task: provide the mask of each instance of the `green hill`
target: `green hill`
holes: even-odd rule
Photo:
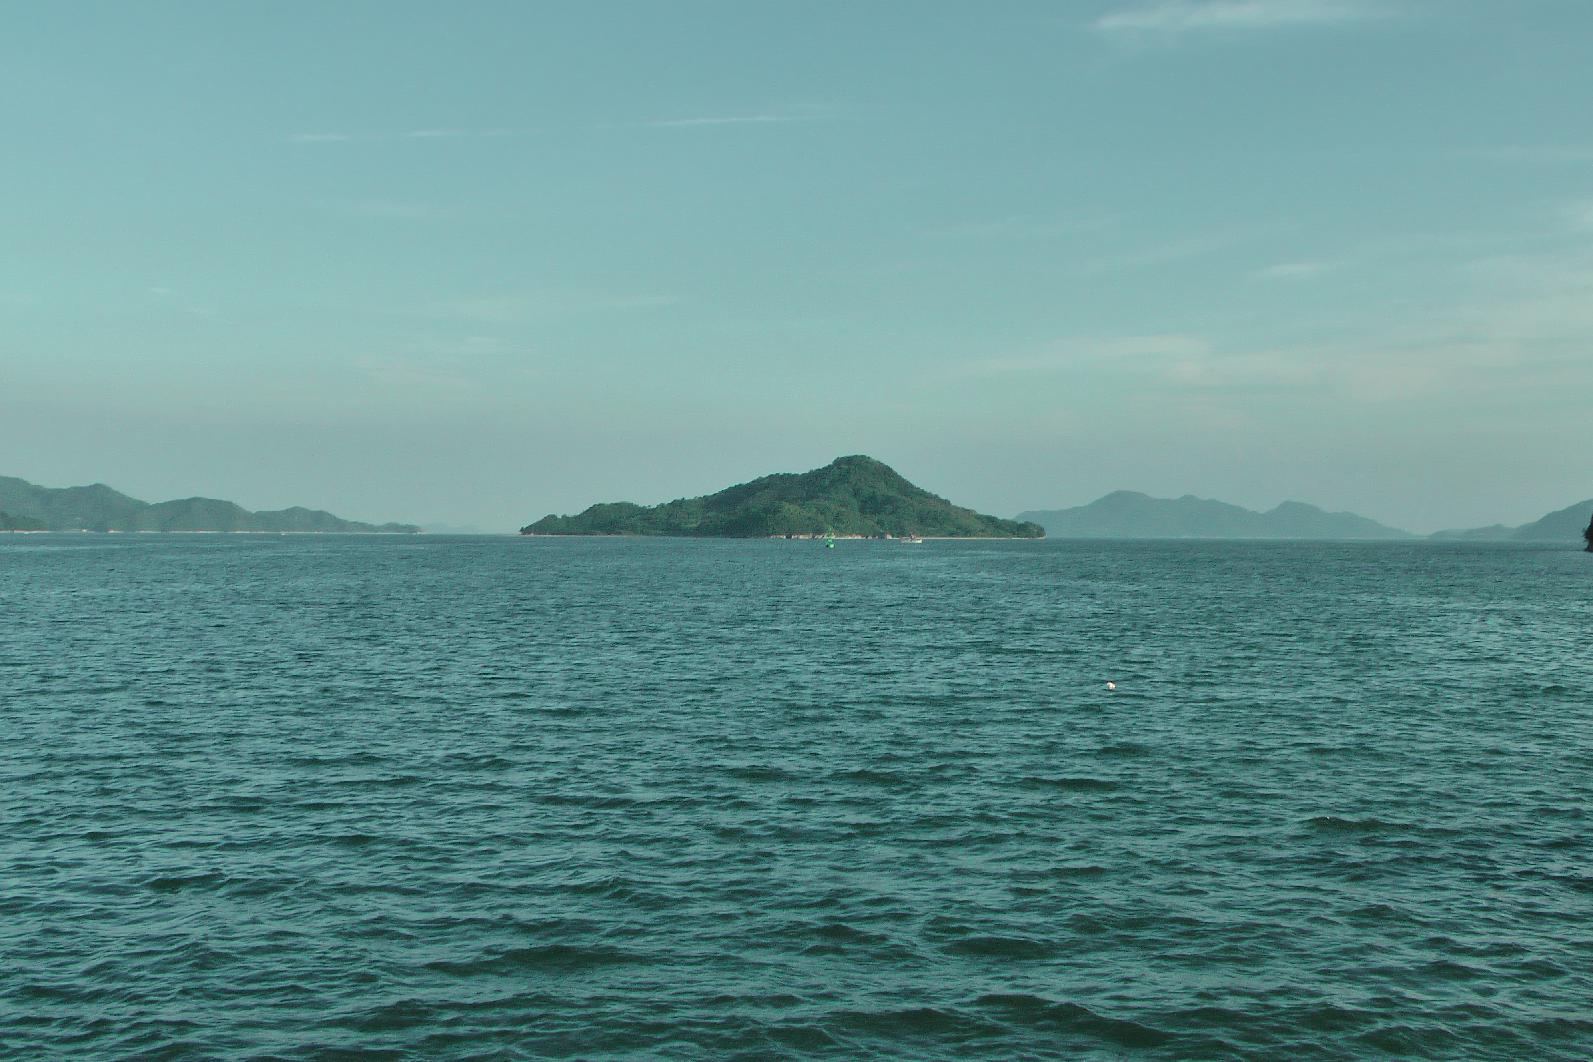
[[[0,477],[0,513],[8,514],[8,519],[28,521],[39,526],[14,529],[25,530],[280,532],[307,532],[417,533],[420,529],[414,525],[389,523],[380,525],[344,520],[326,512],[294,507],[277,511],[252,512],[228,501],[197,497],[151,504],[126,496],[103,484],[66,488],[46,488],[12,477]]]
[[[719,537],[766,537],[790,534],[899,535],[915,534],[933,537],[1040,538],[1045,533],[1039,525],[990,517],[955,505],[916,486],[879,461],[860,455],[843,457],[811,472],[773,474],[702,497],[672,501],[649,508],[626,502],[596,504],[575,516],[547,516],[521,529],[524,535],[633,535]]]

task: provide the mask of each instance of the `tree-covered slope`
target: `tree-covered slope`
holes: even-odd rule
[[[343,520],[326,512],[297,508],[275,511],[251,512],[231,502],[197,497],[151,504],[126,496],[103,484],[66,488],[45,488],[14,477],[0,477],[0,511],[18,519],[28,519],[50,530],[272,532],[295,531],[415,533],[418,526],[392,523],[379,525]]]
[[[663,535],[719,537],[763,537],[788,534],[897,535],[915,534],[934,537],[1039,538],[1045,533],[1038,525],[986,516],[956,505],[916,486],[879,461],[860,455],[842,457],[813,472],[773,474],[702,497],[678,500],[651,507],[622,502],[596,504],[576,516],[548,516],[522,529],[522,535]]]
[[[14,516],[5,512],[0,512],[0,532],[23,531],[37,531],[48,530],[43,521],[28,517]]]

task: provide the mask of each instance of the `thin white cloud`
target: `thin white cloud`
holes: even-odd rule
[[[536,130],[502,127],[492,128],[423,128],[410,130],[402,134],[402,138],[423,140],[434,139],[497,138],[525,135]]]
[[[1161,36],[1166,37],[1206,31],[1260,30],[1287,27],[1337,24],[1362,20],[1388,13],[1386,9],[1353,0],[1167,0],[1161,3],[1112,11],[1102,15],[1093,22],[1095,28],[1108,33]]]
[[[457,212],[454,208],[421,202],[397,200],[373,199],[350,202],[339,207],[355,214],[375,218],[403,221],[436,221],[455,216]]]
[[[1593,199],[1569,204],[1564,213],[1573,232],[1580,233],[1593,232]]]
[[[1335,268],[1333,263],[1318,261],[1296,261],[1276,263],[1255,271],[1251,277],[1261,280],[1304,280],[1316,277]]]
[[[537,319],[595,312],[659,309],[673,305],[679,301],[675,296],[656,294],[635,294],[551,288],[531,292],[458,297],[435,301],[425,308],[429,316],[467,321],[488,325],[502,325]]]
[[[1103,366],[1120,367],[1126,364],[1161,363],[1171,359],[1185,359],[1206,356],[1211,351],[1211,343],[1203,337],[1180,332],[1137,336],[1074,338],[1041,349],[1010,355],[978,359],[946,367],[934,375],[940,381],[961,381],[1023,375],[1044,375]]]
[[[1167,265],[1204,256],[1235,243],[1234,237],[1202,237],[1176,240],[1131,251],[1098,257],[1082,263],[1078,271],[1085,275],[1095,275],[1129,271]]]
[[[1111,227],[1122,220],[1123,214],[1109,211],[1079,212],[1056,216],[1019,215],[947,225],[929,230],[926,234],[934,238],[977,240],[994,239],[1044,239],[1100,230]]]
[[[1537,164],[1541,165],[1593,163],[1593,145],[1560,144],[1556,145],[1510,145],[1479,150],[1465,153],[1471,157],[1504,163]]]
[[[474,128],[464,127],[425,127],[394,133],[355,134],[336,132],[308,132],[291,134],[286,138],[288,142],[308,144],[318,143],[373,142],[403,140],[438,140],[499,138],[526,135],[537,131],[533,129],[502,127]]]
[[[652,120],[645,123],[650,128],[676,128],[716,126],[778,124],[812,121],[816,119],[816,115],[805,114],[801,115],[765,113],[761,114],[700,116]]]

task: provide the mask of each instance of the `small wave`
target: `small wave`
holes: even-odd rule
[[[220,872],[212,871],[186,875],[164,875],[150,879],[144,883],[146,887],[156,892],[169,893],[191,888],[212,888],[219,887],[227,881],[227,877]]]
[[[1055,955],[1056,948],[1049,943],[1024,937],[977,935],[954,941],[945,946],[944,950],[952,954],[997,959],[1042,959]]]
[[[875,770],[863,768],[838,772],[830,776],[831,780],[844,783],[888,787],[899,787],[910,784],[910,780],[901,772]]]
[[[1087,1035],[1125,1048],[1146,1048],[1163,1046],[1177,1039],[1175,1034],[1134,1020],[1108,1017],[1077,1003],[1055,1001],[1025,993],[981,995],[975,1002],[976,1006],[996,1012],[1008,1023],[1030,1028]]]
[[[1308,819],[1307,826],[1318,832],[1348,834],[1369,834],[1389,832],[1399,832],[1408,828],[1402,824],[1393,823],[1374,817],[1362,819],[1352,819],[1331,815],[1321,815]]]
[[[758,782],[793,782],[799,780],[799,776],[781,768],[763,765],[726,766],[723,773],[740,780]]]
[[[1119,757],[1124,758],[1149,756],[1153,754],[1151,746],[1137,742],[1119,742],[1107,745],[1096,750],[1096,755],[1107,757]]]
[[[1355,909],[1349,912],[1347,917],[1357,922],[1377,922],[1402,917],[1401,912],[1386,903],[1373,903]]]
[[[929,1035],[942,1036],[980,1032],[993,1033],[1001,1031],[1000,1026],[983,1018],[961,1012],[955,1009],[926,1006],[862,1011],[854,1010],[839,1011],[826,1015],[820,1026],[832,1026],[849,1033],[878,1034],[896,1038]]]
[[[1067,919],[1065,924],[1071,932],[1088,935],[1096,935],[1106,932],[1109,927],[1102,921],[1092,916],[1080,913],[1072,915]]]
[[[330,843],[344,847],[364,847],[377,842],[381,839],[371,834],[355,832],[336,836],[329,838]]]
[[[426,969],[458,977],[486,975],[502,975],[541,970],[569,971],[646,962],[644,956],[607,946],[586,946],[563,944],[546,944],[514,948],[503,951],[485,953],[472,960],[436,960],[423,964]]]
[[[1022,780],[1021,784],[1029,788],[1049,789],[1084,792],[1105,792],[1120,789],[1120,783],[1107,779],[1085,776],[1074,776],[1052,777],[1031,776]]]

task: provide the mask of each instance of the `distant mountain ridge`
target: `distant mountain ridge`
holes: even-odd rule
[[[1396,540],[1422,537],[1349,512],[1329,512],[1308,504],[1289,501],[1263,513],[1222,502],[1188,495],[1175,499],[1159,499],[1134,491],[1115,491],[1087,505],[1058,510],[1024,512],[1017,519],[1040,523],[1051,537],[1102,538],[1202,538],[1340,540]],[[1479,541],[1537,543],[1575,543],[1583,540],[1585,522],[1593,512],[1592,499],[1553,512],[1520,527],[1497,524],[1486,527],[1440,531],[1424,537],[1436,541]]]
[[[1430,537],[1435,539],[1467,541],[1566,542],[1576,542],[1582,537],[1585,524],[1593,513],[1593,498],[1545,515],[1536,521],[1515,527],[1497,524],[1480,528],[1439,531]]]
[[[761,537],[822,534],[1001,538],[1040,538],[1045,533],[1039,525],[990,517],[956,505],[910,483],[887,465],[864,455],[851,455],[806,473],[782,473],[769,475],[707,495],[647,507],[625,502],[595,504],[576,516],[547,516],[521,529],[523,535],[630,535],[716,537]]]
[[[418,533],[421,528],[409,524],[389,523],[378,525],[341,519],[328,512],[297,507],[282,510],[253,512],[227,501],[196,497],[152,504],[129,497],[103,484],[64,488],[45,488],[14,477],[0,477],[0,529],[18,530],[99,531],[370,533]],[[5,527],[5,521],[23,522],[31,526]]]
[[[1288,501],[1264,513],[1227,503],[1188,495],[1175,499],[1159,499],[1134,491],[1115,491],[1087,505],[1058,510],[1024,512],[1017,519],[1039,523],[1051,537],[1101,538],[1213,538],[1242,539],[1408,539],[1416,536],[1351,512],[1328,512],[1301,502]]]

